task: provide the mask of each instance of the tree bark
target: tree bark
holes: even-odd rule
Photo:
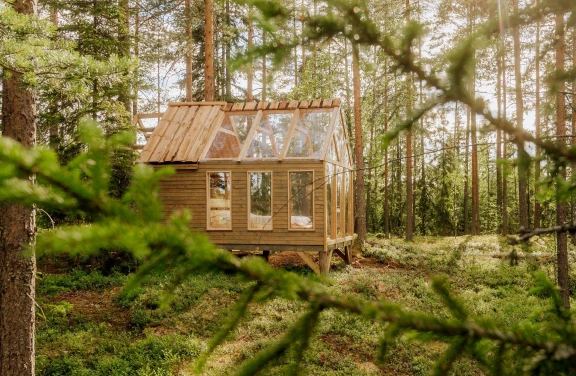
[[[266,101],[267,97],[267,62],[266,55],[264,55],[262,59],[262,84],[261,101]],[[266,33],[264,30],[262,36],[262,42],[264,46],[266,43]]]
[[[515,80],[516,108],[517,126],[519,129],[523,129],[523,99],[521,81],[520,39],[519,26],[515,26],[513,32],[514,48],[514,60]],[[528,206],[527,189],[527,171],[519,165],[518,172],[519,211],[519,215],[520,227],[529,228]],[[514,0],[514,12],[518,14],[518,4],[519,0]],[[518,146],[518,148],[524,148],[523,144]]]
[[[406,241],[413,241],[413,197],[412,174],[412,138],[411,131],[408,131],[406,135],[406,232],[405,237]],[[412,83],[411,76],[407,75],[407,96],[406,115],[411,117],[412,107]],[[410,22],[410,0],[406,0],[406,17],[407,23]]]
[[[247,96],[246,101],[251,102],[254,100],[253,95],[253,67],[252,62],[248,65],[247,82]],[[251,16],[251,7],[249,7],[248,14],[248,40],[247,42],[249,51],[252,48],[253,44],[253,24]]]
[[[507,177],[508,173],[507,158],[507,134],[502,131],[502,157],[503,161],[502,188],[502,235],[508,235],[508,189],[507,191],[508,184]],[[502,57],[501,55],[502,63],[502,108],[503,118],[507,120],[507,98],[506,75],[506,59],[505,46],[502,44]]]
[[[535,62],[535,135],[538,140],[541,136],[541,125],[540,86],[540,22],[538,21],[536,25]],[[541,174],[541,164],[539,159],[541,154],[541,150],[540,146],[536,145],[535,164],[535,174],[534,178],[535,182],[534,193],[535,191],[534,210],[534,227],[538,229],[541,225],[540,214],[541,211],[538,199],[539,189],[539,182]]]
[[[464,219],[464,234],[469,234],[469,169],[470,131],[470,109],[471,108],[467,107],[466,130],[466,134],[465,138],[466,142],[465,147],[464,175],[464,188],[463,201],[464,211],[463,215]]]
[[[192,27],[191,0],[185,0],[185,11],[186,33],[186,53],[185,57],[186,73],[185,81],[186,101],[191,103],[192,99],[192,51],[193,47],[192,42]]]
[[[134,55],[138,60],[140,53],[139,49],[140,27],[140,0],[135,0],[135,8],[134,31]],[[134,88],[134,94],[132,105],[132,114],[135,116],[138,112],[138,107],[139,85],[139,66],[137,65],[135,69]]]
[[[34,255],[24,254],[25,246],[33,246],[35,242],[35,212],[33,208],[3,203],[0,207],[0,375],[35,375],[34,344],[35,316],[35,284],[36,264]],[[11,75],[3,79],[2,123],[3,127],[3,136],[13,138],[25,147],[33,147],[36,143],[36,94],[30,89],[23,86],[21,73],[6,70]],[[15,0],[13,6],[18,13],[35,15],[37,11],[36,0]]]
[[[357,199],[356,218],[358,239],[361,243],[365,241],[367,233],[366,224],[366,210],[365,201],[364,178],[364,174],[362,130],[361,114],[360,91],[359,60],[359,45],[352,43],[353,59],[353,85],[354,107],[355,142],[356,174],[356,195]]]
[[[204,0],[205,10],[205,42],[205,68],[204,72],[205,80],[205,94],[204,92],[205,101],[214,101],[214,58],[213,35],[213,4],[212,0]]]
[[[558,284],[560,288],[560,293],[566,310],[570,308],[569,283],[569,269],[567,247],[567,235],[565,232],[557,233],[557,242]],[[565,85],[563,81],[559,79],[558,84],[556,110],[556,133],[558,137],[558,143],[562,144],[565,143],[566,128],[565,99],[564,95]],[[564,69],[565,55],[564,18],[562,13],[557,13],[555,21],[556,28],[555,35],[555,57],[556,71],[561,71]],[[564,198],[557,198],[556,221],[556,225],[564,225],[566,222],[567,206]],[[557,179],[565,180],[567,175],[563,167],[559,172]]]

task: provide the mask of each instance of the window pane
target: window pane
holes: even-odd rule
[[[275,113],[263,115],[263,119],[267,120],[267,124],[273,133],[274,138],[278,152],[280,152],[282,149],[292,121],[293,113]],[[266,128],[266,126],[263,127]]]
[[[342,188],[342,167],[338,166],[337,165],[336,184],[336,221],[337,237],[342,237],[343,233],[341,224],[342,216],[341,212]]]
[[[345,225],[344,229],[345,235],[351,235],[350,231],[349,230],[349,220],[350,212],[349,203],[350,181],[350,173],[348,169],[344,174],[344,205]]]
[[[208,151],[206,154],[205,158],[231,158],[229,159],[237,158],[251,126],[255,119],[255,115],[226,115],[217,134]]]
[[[313,154],[312,146],[309,136],[302,132],[303,131],[296,130],[293,135],[286,156],[289,157],[311,157]]]
[[[206,158],[237,158],[241,149],[241,146],[237,137],[228,133],[223,132],[219,131],[206,155]]]
[[[290,200],[291,216],[290,229],[313,229],[313,171],[307,172],[290,172],[290,189],[291,195]]]
[[[232,229],[231,216],[231,172],[208,172],[208,184],[209,188],[208,195],[208,220],[207,229]]]
[[[249,182],[250,186],[249,193],[250,195],[248,228],[254,230],[272,230],[272,202],[271,198],[272,180],[272,172],[253,172],[249,174]]]
[[[332,178],[334,169],[332,164],[328,163],[326,165],[326,223],[325,223],[327,230],[327,237],[328,239],[332,238],[332,182]]]
[[[246,154],[246,158],[275,158],[279,156],[279,151],[270,133],[265,131],[261,128],[259,128],[254,135],[252,141],[251,145]]]
[[[331,116],[331,110],[318,110],[311,112],[305,112],[302,116],[302,126],[307,130],[309,139],[313,150],[314,156],[318,158],[322,155],[322,148],[327,135]]]

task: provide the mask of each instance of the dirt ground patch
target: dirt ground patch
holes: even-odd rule
[[[94,322],[105,323],[119,330],[127,330],[130,320],[130,313],[125,309],[116,305],[113,300],[122,287],[117,287],[103,292],[85,291],[66,291],[59,294],[51,302],[56,303],[66,301],[72,305],[71,318],[80,318]]]

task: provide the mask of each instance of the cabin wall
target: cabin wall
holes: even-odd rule
[[[285,161],[229,162],[200,162],[197,170],[185,169],[178,169],[176,175],[162,182],[160,190],[160,197],[165,206],[165,210],[167,217],[171,212],[187,207],[193,214],[191,227],[195,230],[205,231],[214,243],[224,248],[228,245],[250,245],[257,249],[318,251],[325,249],[325,208],[324,164],[320,161]],[[289,192],[288,175],[289,171],[314,171],[314,230],[289,230],[288,206]],[[207,172],[226,172],[231,171],[232,183],[232,230],[206,230],[207,222]],[[274,214],[272,231],[248,230],[248,172],[268,172],[272,171],[272,209]],[[278,247],[266,247],[274,244]]]

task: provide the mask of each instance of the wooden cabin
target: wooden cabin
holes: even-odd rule
[[[176,169],[176,175],[161,184],[160,195],[167,213],[187,207],[193,213],[192,228],[206,232],[213,242],[225,250],[262,251],[266,256],[271,251],[295,251],[316,272],[328,273],[333,252],[343,258],[347,263],[351,262],[351,246],[355,238],[353,230],[353,166],[350,149],[339,100],[326,99],[310,101],[229,103],[221,102],[170,103],[155,127],[148,135],[138,161],[158,166],[170,166]],[[318,265],[314,260],[318,254]]]

